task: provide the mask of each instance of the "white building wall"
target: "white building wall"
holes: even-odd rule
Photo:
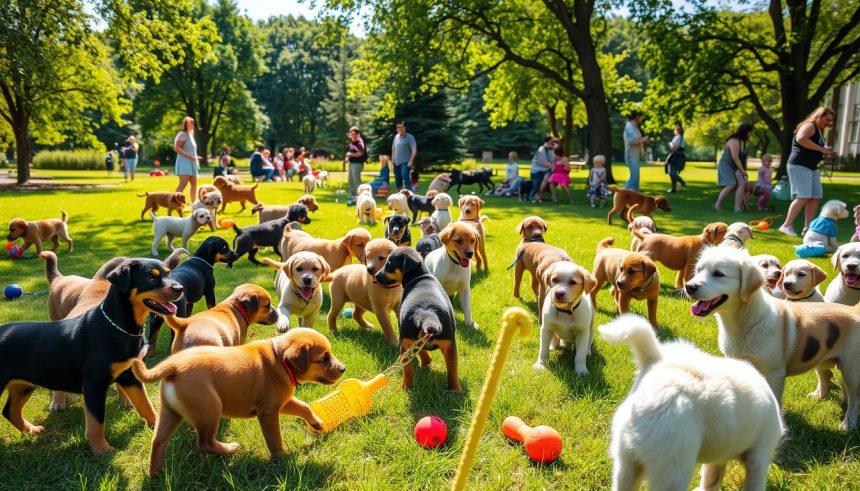
[[[852,157],[860,155],[860,84],[855,83],[840,88],[839,106],[835,109],[837,114],[837,118],[835,123],[836,139],[834,144],[834,148],[839,156],[846,157]]]

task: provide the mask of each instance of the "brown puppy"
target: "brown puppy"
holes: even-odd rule
[[[484,228],[482,224],[488,217],[479,213],[485,202],[479,197],[470,195],[464,195],[459,198],[458,205],[460,212],[459,221],[462,221],[474,223],[478,231],[479,237],[475,257],[477,270],[483,269],[488,271],[488,262],[485,245],[486,242]]]
[[[147,383],[163,380],[160,389],[160,412],[154,432],[149,470],[150,476],[154,478],[162,472],[166,447],[172,435],[183,420],[189,421],[196,431],[198,448],[204,453],[233,454],[239,447],[238,443],[224,443],[215,439],[222,417],[245,418],[256,416],[271,455],[275,458],[284,452],[279,421],[281,413],[301,417],[315,429],[322,430],[322,423],[307,404],[293,397],[296,385],[309,382],[329,385],[338,380],[346,368],[331,352],[331,346],[326,337],[312,329],[296,328],[283,335],[234,347],[197,347],[174,354],[149,371],[141,359],[133,360],[132,370],[138,379]]]
[[[611,285],[610,290],[614,299],[619,313],[628,313],[631,300],[647,300],[649,321],[654,329],[658,328],[656,315],[660,290],[660,284],[659,273],[654,262],[645,255],[621,249],[609,247],[614,243],[614,239],[610,237],[604,239],[599,242],[593,268],[593,274],[597,282],[595,287],[591,291],[592,304],[596,306],[596,298],[601,287],[608,281]]]
[[[364,250],[367,244],[372,238],[370,232],[362,228],[356,228],[349,231],[345,236],[334,240],[314,238],[304,231],[294,229],[289,224],[284,230],[283,238],[279,248],[282,258],[287,258],[298,251],[308,251],[317,253],[324,258],[333,271],[352,263],[352,256],[364,263]]]
[[[544,234],[549,228],[544,220],[536,216],[531,216],[522,220],[516,229],[523,238],[516,250],[514,264],[515,268],[514,287],[513,293],[515,297],[519,297],[523,272],[528,271],[531,276],[531,288],[538,302],[538,309],[542,309],[546,288],[542,279],[548,267],[552,264],[559,261],[572,261],[569,255],[562,249],[544,243]]]
[[[271,304],[271,297],[265,289],[253,284],[244,284],[237,287],[229,297],[211,309],[196,314],[188,318],[180,318],[175,316],[165,317],[165,323],[176,332],[172,345],[172,354],[196,346],[236,346],[244,343],[249,326],[256,323],[271,325],[277,321],[278,314]]]
[[[394,311],[399,319],[402,285],[380,285],[374,276],[384,265],[389,255],[397,246],[388,239],[374,239],[367,243],[365,249],[366,265],[350,264],[331,274],[332,283],[329,288],[331,304],[327,319],[329,330],[333,333],[337,332],[337,318],[346,302],[352,302],[355,306],[352,316],[361,327],[367,330],[372,330],[374,326],[364,319],[364,314],[369,311],[375,315],[389,343],[396,347],[399,343],[398,334],[394,331],[390,318],[390,312]]]
[[[146,213],[150,209],[154,212],[163,207],[167,209],[168,217],[173,211],[177,211],[180,217],[183,217],[183,208],[187,205],[187,200],[184,194],[179,192],[148,192],[136,195],[139,197],[146,197],[145,205],[141,213],[141,220],[143,220]]]
[[[258,204],[255,193],[258,184],[251,186],[241,185],[232,183],[222,176],[217,176],[213,181],[213,185],[221,192],[223,200],[220,212],[223,213],[228,203],[233,202],[240,202],[241,206],[240,213],[245,210],[247,201],[253,204]]]
[[[667,212],[671,211],[667,199],[663,196],[650,196],[626,189],[619,188],[613,184],[607,187],[614,192],[613,207],[607,214],[607,223],[611,224],[613,215],[620,212],[620,215],[626,222],[627,218],[627,209],[631,207],[635,204],[639,205],[637,211],[643,215],[650,216],[657,209]]]
[[[799,302],[824,302],[824,298],[817,286],[827,278],[827,273],[821,268],[807,260],[803,259],[796,259],[788,262],[782,270],[782,274],[777,284],[782,295],[773,294],[779,298],[784,298],[790,301]]]
[[[319,208],[314,196],[309,194],[306,194],[297,199],[296,203],[304,204],[308,209],[309,211],[314,212],[318,210]]]
[[[66,212],[61,211],[62,219],[49,219],[34,221],[30,221],[20,218],[15,218],[10,222],[7,240],[13,241],[23,237],[23,242],[22,251],[27,249],[34,244],[38,255],[42,252],[42,243],[49,240],[53,243],[52,251],[56,251],[59,246],[59,238],[68,243],[68,251],[73,252],[73,241],[69,235],[67,225],[68,216]]]
[[[693,275],[696,262],[703,245],[717,245],[722,242],[729,226],[723,222],[715,222],[706,226],[701,235],[676,237],[664,234],[644,234],[634,229],[633,234],[641,240],[638,251],[656,261],[660,262],[669,269],[678,271],[675,281],[675,287],[680,289]]]

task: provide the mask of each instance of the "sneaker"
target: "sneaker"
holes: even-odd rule
[[[665,192],[667,193],[674,193],[677,191],[670,189]]]
[[[795,237],[799,235],[794,231],[793,227],[789,226],[781,225],[778,230],[783,233],[790,236]]]
[[[596,205],[593,203],[590,204],[591,208],[596,208]]]

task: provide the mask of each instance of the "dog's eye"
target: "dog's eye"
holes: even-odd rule
[[[570,280],[569,283],[571,285],[575,285],[578,283],[574,280]]]
[[[330,360],[330,358],[328,354],[325,354],[320,360],[320,362],[324,364],[328,364]]]
[[[633,268],[629,268],[631,269],[628,269],[628,274],[632,275],[636,273],[636,272]]]
[[[715,271],[711,274],[715,277],[724,277],[725,275],[720,271]]]
[[[800,277],[805,277],[806,275],[806,273],[804,272],[799,272],[798,275]]]
[[[316,272],[320,269],[317,267],[313,267],[312,270],[314,272]]]
[[[551,283],[555,284],[559,282],[558,278],[555,278],[555,277],[551,279]]]

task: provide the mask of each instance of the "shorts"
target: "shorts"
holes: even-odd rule
[[[125,168],[126,172],[135,172],[138,161],[138,159],[136,158],[126,158],[125,161]]]
[[[789,178],[791,195],[791,199],[821,199],[823,196],[823,190],[820,178],[820,174],[819,170],[812,170],[799,165],[789,165],[787,170]]]

